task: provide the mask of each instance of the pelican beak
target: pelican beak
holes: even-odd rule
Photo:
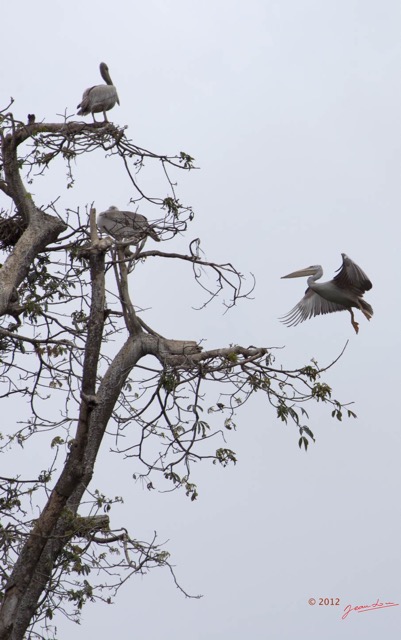
[[[281,279],[303,277],[314,275],[316,272],[316,268],[310,267],[309,267],[291,273],[285,276],[281,277]]]

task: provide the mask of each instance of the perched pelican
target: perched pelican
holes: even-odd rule
[[[107,85],[97,85],[85,90],[80,104],[77,105],[78,110],[77,114],[84,116],[92,113],[93,120],[96,122],[94,114],[96,113],[103,112],[105,121],[107,121],[106,111],[112,109],[116,103],[120,104],[116,88],[113,84],[110,76],[108,67],[103,61],[100,65],[100,74]]]
[[[359,330],[359,324],[355,321],[352,307],[359,308],[369,321],[373,315],[373,309],[363,298],[364,293],[372,288],[372,284],[362,269],[351,260],[346,254],[342,253],[343,265],[336,271],[340,272],[331,281],[319,283],[315,281],[323,276],[323,269],[319,264],[288,274],[282,278],[289,278],[309,276],[307,281],[308,287],[302,300],[280,320],[289,326],[294,326],[314,316],[346,310],[350,312],[352,326],[357,334]]]
[[[116,206],[110,206],[108,210],[100,213],[97,218],[97,224],[100,231],[107,233],[119,241],[130,240],[132,244],[137,244],[148,236],[159,243],[160,239],[148,221],[146,217],[140,214],[129,211],[120,211]]]

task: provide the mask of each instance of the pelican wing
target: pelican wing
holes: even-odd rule
[[[77,109],[81,109],[77,112],[78,114],[79,115],[88,115],[90,112],[89,94],[94,87],[90,87],[84,91],[81,102],[77,105]]]
[[[116,88],[114,86],[104,85],[96,85],[86,90],[83,95],[81,103],[76,107],[80,110],[76,113],[79,115],[87,115],[92,112],[97,113],[110,110],[114,107],[116,103],[120,104]]]
[[[311,289],[309,288],[305,291],[305,295],[293,309],[280,319],[285,324],[288,326],[294,326],[314,316],[326,314],[345,310],[344,306],[338,303],[327,300]]]
[[[350,259],[345,253],[342,254],[343,262],[342,266],[336,271],[340,272],[333,278],[333,282],[341,289],[354,291],[357,295],[361,295],[372,288],[372,283],[362,269]]]
[[[157,241],[161,241],[148,222],[147,218],[140,214],[129,211],[121,211],[117,209],[110,209],[99,214],[98,219],[98,225],[100,230],[108,233],[116,239],[121,241],[130,239],[133,244],[137,244],[148,235]]]

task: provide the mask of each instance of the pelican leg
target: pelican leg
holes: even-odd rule
[[[105,122],[108,122],[107,115],[106,116],[106,111],[103,111],[104,117]]]
[[[353,309],[349,309],[349,311],[351,315],[351,322],[354,329],[356,333],[357,335],[359,331],[359,324],[355,321],[354,314],[352,310]]]

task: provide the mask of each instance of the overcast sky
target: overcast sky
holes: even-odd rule
[[[106,61],[122,102],[108,115],[117,125],[128,125],[127,135],[138,145],[160,153],[190,152],[201,170],[177,176],[180,201],[193,205],[196,214],[187,236],[163,247],[167,250],[183,249],[192,238],[200,237],[206,258],[233,262],[243,274],[254,273],[257,283],[253,301],[244,301],[224,316],[220,302],[199,313],[192,309],[203,302],[202,292],[191,282],[188,269],[154,263],[135,273],[136,302],[148,310],[143,319],[161,333],[175,339],[204,339],[206,348],[236,344],[286,347],[277,356],[284,365],[303,366],[314,356],[322,365],[334,359],[349,340],[345,354],[327,377],[339,400],[355,401],[356,421],[334,422],[318,407],[311,412],[311,426],[317,439],[306,454],[298,449],[295,431],[278,423],[263,397],[257,397],[237,415],[238,430],[228,443],[240,459],[235,468],[223,470],[206,463],[194,470],[201,497],[193,504],[181,494],[148,494],[130,480],[132,469],[104,449],[93,484],[110,495],[124,495],[125,504],[112,510],[113,527],[126,526],[140,539],[149,538],[155,529],[168,546],[179,580],[189,593],[205,595],[202,600],[185,600],[164,570],[126,583],[113,606],[87,605],[81,627],[58,619],[59,638],[162,638],[178,640],[326,638],[399,638],[401,629],[400,545],[400,327],[401,89],[401,4],[395,0],[275,0],[155,0],[108,3],[46,0],[23,8],[19,2],[2,9],[2,105],[13,95],[15,116],[25,120],[28,113],[36,113],[36,120],[59,121],[65,110],[72,116],[85,88],[100,82],[98,64]],[[370,276],[374,288],[365,296],[376,312],[370,324],[360,313],[360,334],[355,336],[348,313],[316,318],[289,330],[277,320],[304,295],[305,280],[280,280],[282,274],[320,262],[329,280],[340,265],[344,251]],[[94,202],[99,211],[113,204],[126,208],[133,191],[119,164],[98,155],[77,163],[75,189],[64,190],[64,171],[33,186],[37,204],[44,207],[61,193],[59,212]],[[400,606],[341,618],[344,606],[370,604],[380,599]],[[339,606],[308,605],[309,598],[340,598]],[[145,170],[140,179],[157,192],[152,173],[147,179]]]

